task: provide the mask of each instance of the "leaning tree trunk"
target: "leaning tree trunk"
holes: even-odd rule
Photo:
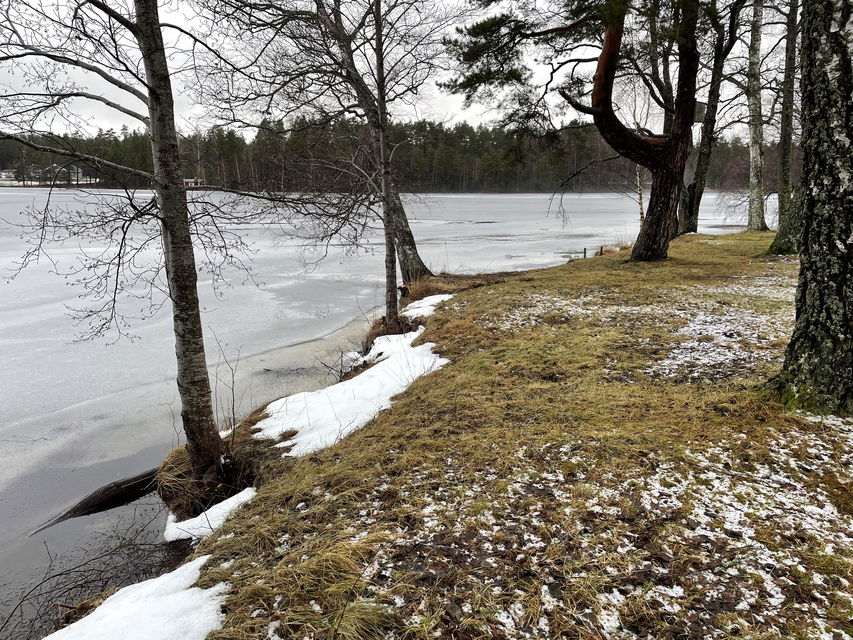
[[[800,233],[800,217],[793,212],[791,176],[793,134],[794,100],[797,67],[796,52],[799,0],[790,0],[786,24],[786,37],[785,62],[783,80],[779,146],[780,150],[778,198],[778,224],[776,236],[768,251],[772,254],[792,254],[797,252]]]
[[[684,143],[679,153],[673,154],[671,167],[654,171],[653,176],[648,208],[645,219],[632,251],[631,260],[648,261],[667,258],[669,243],[676,230],[682,178],[690,146]]]
[[[679,206],[684,173],[692,140],[692,128],[695,110],[695,98],[699,59],[696,37],[696,28],[698,17],[698,2],[683,0],[679,3],[681,12],[678,35],[679,49],[679,74],[673,121],[661,154],[653,166],[645,165],[651,170],[653,178],[646,217],[632,251],[631,261],[647,261],[665,259],[668,255],[668,247],[677,230]]]
[[[747,100],[748,104],[750,145],[749,150],[749,190],[748,229],[752,230],[763,231],[768,229],[764,214],[763,155],[763,120],[761,98],[761,79],[760,74],[761,52],[761,34],[763,22],[763,0],[753,0],[753,13],[750,25],[751,29],[747,75]]]
[[[222,464],[225,447],[215,425],[205,352],[197,288],[197,274],[175,122],[172,89],[159,20],[157,0],[135,0],[137,23],[136,35],[144,63],[149,96],[150,135],[153,153],[155,194],[161,216],[162,240],[166,273],[172,305],[177,365],[177,382],[181,403],[181,418],[187,441],[186,446],[195,476],[200,477]]]
[[[375,23],[374,52],[376,67],[375,79],[376,84],[375,91],[366,82],[356,62],[356,55],[353,50],[353,41],[347,31],[336,26],[332,31],[340,52],[347,79],[355,92],[357,100],[366,117],[373,139],[378,170],[382,175],[388,190],[387,197],[383,196],[383,224],[390,225],[390,235],[396,243],[395,251],[398,256],[403,282],[407,283],[432,274],[421,259],[402,204],[393,182],[391,169],[392,157],[388,136],[389,122],[387,107],[385,58],[383,30],[386,26],[380,1],[373,7],[373,16]]]
[[[678,0],[680,15],[676,37],[678,44],[678,81],[671,125],[664,136],[641,135],[625,126],[615,112],[612,99],[614,83],[619,66],[620,50],[629,3],[616,3],[608,15],[606,27],[591,94],[591,108],[582,105],[564,90],[560,93],[576,109],[592,116],[599,133],[617,153],[649,169],[653,179],[646,216],[630,258],[636,261],[660,260],[667,257],[669,243],[676,227],[680,192],[692,133],[699,57],[696,36],[699,4],[698,0]]]
[[[433,275],[421,258],[405,212],[405,209],[396,188],[392,188],[390,194],[391,224],[394,237],[402,282],[406,284]]]
[[[785,401],[798,406],[836,412],[853,413],[853,178],[853,155],[850,142],[853,138],[853,71],[850,53],[853,48],[853,32],[850,28],[853,4],[850,0],[804,0],[802,19],[802,144],[804,155],[802,184],[803,228],[800,274],[796,302],[796,324],[779,379]]]

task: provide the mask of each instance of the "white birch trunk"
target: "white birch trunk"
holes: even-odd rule
[[[747,75],[747,95],[749,118],[750,152],[749,157],[749,200],[748,229],[762,231],[768,229],[765,221],[764,210],[763,161],[763,128],[761,78],[760,74],[763,15],[764,0],[754,0],[752,17],[750,25],[751,29]]]

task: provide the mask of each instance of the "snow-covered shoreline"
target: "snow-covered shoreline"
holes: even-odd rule
[[[313,392],[305,392],[270,403],[267,409],[271,416],[255,425],[261,430],[255,437],[262,439],[276,439],[282,434],[296,430],[296,436],[274,446],[288,446],[287,456],[301,456],[329,446],[370,422],[379,412],[391,406],[391,398],[404,391],[419,377],[440,368],[450,361],[432,353],[433,343],[412,346],[425,330],[422,325],[418,330],[399,335],[380,336],[362,362],[373,365],[350,379]],[[91,614],[47,637],[51,640],[135,640],[201,640],[219,627],[223,616],[219,610],[228,586],[223,583],[206,590],[193,587],[208,556],[201,556],[162,576],[123,588],[107,599]],[[257,491],[251,487],[209,508],[198,516],[180,522],[170,513],[164,533],[166,541],[186,539],[197,541],[213,533],[241,506],[253,499]],[[407,306],[402,313],[411,320],[433,315],[437,305],[450,299],[450,295],[435,295]]]

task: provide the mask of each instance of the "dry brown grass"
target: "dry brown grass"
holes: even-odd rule
[[[173,449],[163,460],[157,473],[157,493],[169,509],[180,519],[192,517],[204,510],[205,506],[211,503],[210,488],[207,483],[193,476],[190,459],[185,446],[181,445]]]
[[[695,553],[667,542],[673,526],[689,509],[658,517],[644,512],[631,481],[665,464],[689,466],[689,453],[736,441],[732,459],[745,471],[772,458],[774,437],[813,428],[787,413],[773,396],[755,389],[775,365],[744,370],[712,384],[658,378],[643,372],[680,341],[674,333],[685,321],[664,311],[682,295],[703,297],[699,286],[728,284],[736,276],[793,272],[795,267],[764,255],[769,234],[739,234],[722,238],[692,236],[673,242],[670,261],[650,264],[626,263],[624,252],[526,273],[476,277],[441,276],[437,281],[456,293],[451,310],[431,316],[425,336],[452,364],[417,381],[370,424],[334,446],[306,458],[268,461],[258,496],[197,550],[213,555],[200,586],[226,581],[232,584],[223,628],[212,635],[215,640],[265,638],[272,623],[280,637],[357,638],[510,637],[494,618],[513,603],[520,624],[536,625],[548,605],[543,588],[566,606],[549,613],[551,637],[599,638],[582,613],[613,589],[647,583],[655,576],[636,571],[636,555],[617,552],[614,532],[630,531],[643,558],[668,569],[673,582],[697,572]],[[653,315],[549,313],[533,324],[502,329],[501,318],[531,304],[530,300],[591,300],[604,307],[656,305],[665,310]],[[623,606],[623,621],[656,638],[689,637],[688,622],[640,599],[628,599]],[[603,487],[615,487],[619,517],[589,511],[589,503]],[[547,545],[534,565],[522,553],[525,530]],[[851,485],[814,476],[804,479],[839,495]],[[802,546],[819,563],[843,573],[851,566]],[[507,552],[483,556],[487,544]],[[750,637],[763,637],[763,627],[746,630]],[[500,528],[484,538],[494,521]],[[553,496],[550,482],[565,495]]]
[[[413,302],[425,298],[429,296],[447,292],[447,287],[442,286],[433,278],[423,278],[406,284],[406,295],[403,302]]]
[[[262,405],[243,418],[238,425],[225,439],[226,447],[230,461],[228,477],[211,480],[194,478],[188,454],[184,445],[174,448],[163,460],[156,475],[157,493],[169,509],[180,519],[186,519],[199,514],[211,505],[237,493],[246,487],[263,482],[262,468],[271,460],[278,460],[281,452],[270,448],[267,442],[252,438],[256,424],[270,415],[266,411],[266,405]]]
[[[94,597],[83,600],[75,604],[73,607],[69,608],[63,613],[60,628],[70,625],[87,616],[96,608],[102,604],[105,600],[115,593],[118,589],[112,588]],[[61,606],[66,607],[66,604]]]

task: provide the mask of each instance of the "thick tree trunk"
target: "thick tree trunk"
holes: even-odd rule
[[[175,122],[172,89],[159,20],[157,0],[135,0],[137,23],[137,39],[144,62],[149,95],[150,134],[154,164],[155,194],[160,210],[165,267],[172,305],[177,365],[177,382],[181,403],[181,416],[194,475],[200,477],[222,463],[225,447],[215,425],[205,352],[197,289],[197,274]]]
[[[760,69],[761,57],[761,37],[763,21],[763,0],[753,0],[753,13],[750,25],[751,29],[747,75],[747,100],[748,104],[750,145],[749,150],[749,196],[748,229],[762,231],[767,230],[764,212],[763,155],[763,124]]]
[[[390,220],[394,237],[402,282],[406,284],[433,275],[421,258],[405,212],[405,209],[396,188],[392,188],[390,195],[391,199],[390,207],[392,215]]]
[[[698,3],[691,0],[682,0],[680,4],[681,16],[678,35],[679,49],[679,71],[674,116],[662,157],[656,165],[648,167],[652,172],[653,178],[646,217],[632,251],[631,261],[647,261],[665,259],[668,255],[669,242],[676,235],[678,224],[678,211],[685,169],[692,141],[692,127],[694,118],[696,85],[699,63],[699,57],[696,39],[696,28],[698,17]]]
[[[693,152],[692,135],[688,142],[688,152],[685,167],[682,173],[682,181],[679,198],[679,204],[677,212],[676,221],[672,231],[673,239],[682,233],[686,233],[684,229],[687,223],[687,214],[690,204],[691,199],[695,196],[695,191],[693,187],[695,175],[695,164],[698,154]],[[691,166],[691,155],[693,161]]]
[[[698,232],[699,208],[704,189],[707,171],[707,167],[705,170],[705,175],[699,175],[699,162],[697,162],[697,171],[693,181],[689,183],[683,191],[681,204],[679,210],[679,217],[678,234],[694,233]],[[701,154],[699,158],[701,161]]]
[[[802,107],[804,164],[802,182],[803,232],[800,273],[796,304],[796,324],[779,380],[785,401],[797,406],[836,412],[853,413],[853,178],[853,155],[850,142],[853,138],[853,72],[850,53],[853,48],[853,32],[850,28],[853,5],[850,0],[804,0],[802,19]]]
[[[797,70],[796,58],[799,0],[790,0],[786,22],[786,40],[784,73],[783,77],[779,148],[780,152],[778,187],[778,223],[776,236],[768,252],[774,254],[792,254],[797,252],[801,230],[800,222],[801,218],[793,210],[791,175],[793,136],[794,100]]]
[[[663,259],[667,257],[669,243],[676,228],[683,164],[680,169],[677,165],[669,169],[662,169],[653,173],[653,177],[647,214],[633,249],[631,259],[639,261],[647,261]]]
[[[787,211],[783,218],[780,210],[780,220],[776,235],[768,250],[768,254],[775,255],[789,255],[798,253],[802,241],[803,225],[803,205],[801,188],[797,187],[791,197]]]

